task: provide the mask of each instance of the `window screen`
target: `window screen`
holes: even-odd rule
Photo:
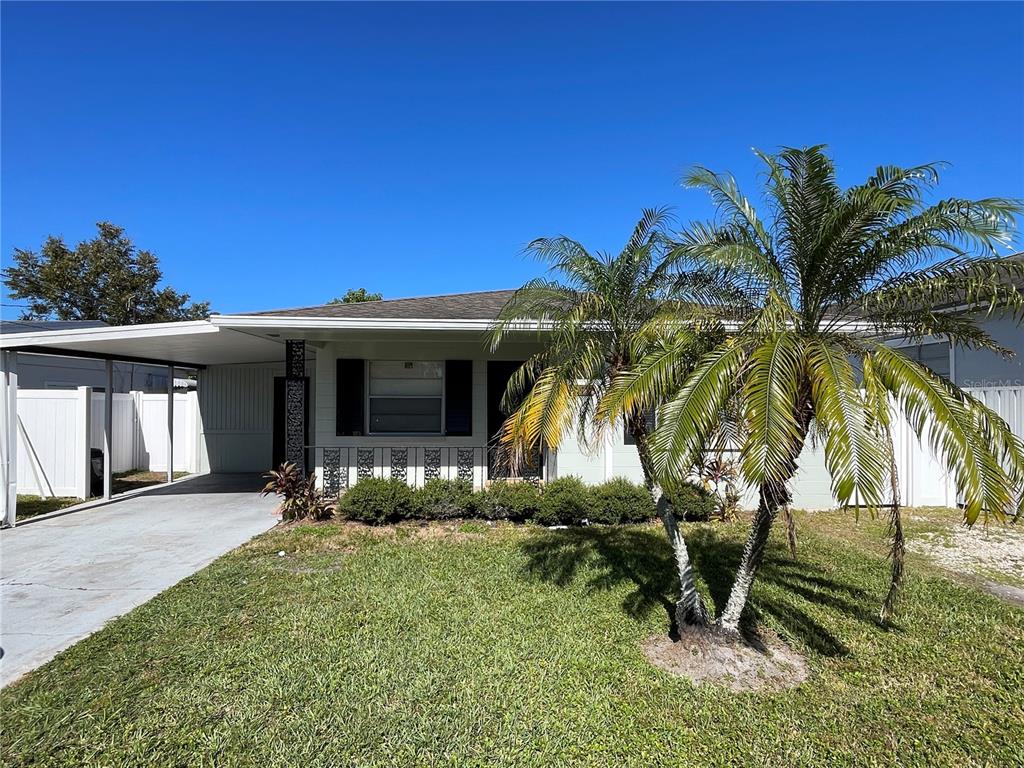
[[[369,429],[372,434],[438,434],[442,433],[443,379],[444,364],[440,362],[428,362],[372,361],[369,367],[369,386],[368,397]]]

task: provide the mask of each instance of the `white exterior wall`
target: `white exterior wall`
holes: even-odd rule
[[[272,465],[274,377],[284,375],[283,350],[282,346],[282,363],[211,366],[199,372],[198,397],[200,422],[199,431],[199,465],[202,472],[265,472]]]
[[[1024,328],[1010,317],[993,317],[982,322],[982,327],[991,335],[996,342],[1016,352],[1015,356],[1008,359],[986,350],[977,350],[958,348],[953,348],[953,379],[959,386],[971,388],[990,387],[1024,387]]]
[[[88,386],[101,390],[106,387],[106,375],[104,360],[23,353],[19,353],[19,389],[75,389],[81,386]],[[167,367],[114,361],[114,392],[121,393],[140,391],[158,393],[166,393]]]
[[[351,484],[357,476],[357,448],[374,448],[374,475],[387,477],[390,470],[390,447],[408,448],[408,481],[416,486],[423,483],[422,449],[437,447],[448,450],[442,452],[442,476],[455,477],[458,448],[474,448],[474,485],[484,485],[486,475],[487,411],[487,360],[524,360],[539,349],[538,343],[504,343],[498,354],[491,355],[482,337],[475,334],[461,340],[423,334],[420,338],[357,339],[341,342],[329,342],[318,348],[316,354],[312,440],[314,448],[314,465],[321,483],[323,478],[323,448],[350,448],[342,453],[342,461],[347,467]],[[423,361],[473,360],[472,413],[472,436],[392,435],[338,436],[336,432],[336,361],[340,358],[354,358],[366,360]]]

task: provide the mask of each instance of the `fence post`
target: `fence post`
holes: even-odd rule
[[[113,453],[113,361],[108,359],[105,363],[106,384],[104,396],[103,447],[104,458],[103,481],[103,499],[110,499],[112,495]]]
[[[186,434],[190,439],[188,443],[191,447],[186,470],[190,473],[197,473],[199,469],[200,441],[199,417],[198,394],[196,390],[189,390],[186,394],[187,409],[186,414]]]
[[[78,456],[78,470],[76,474],[76,496],[85,500],[89,499],[91,494],[91,421],[92,387],[83,386],[77,388],[79,396],[79,402],[77,410],[77,421],[75,434],[78,442],[77,450]]]
[[[167,471],[166,482],[170,484],[173,480],[174,448],[174,366],[168,366],[167,371],[167,400],[166,404],[167,426]]]
[[[132,406],[133,422],[132,437],[133,445],[131,465],[132,463],[132,469],[149,469],[148,464],[145,468],[141,466],[141,458],[144,444],[142,391],[133,391],[130,394],[132,398]]]
[[[2,351],[2,366],[3,401],[0,405],[3,419],[2,472],[3,487],[1,491],[2,516],[0,523],[3,527],[13,527],[16,523],[17,495],[17,426],[18,422],[17,401],[18,376],[17,365],[17,351]]]

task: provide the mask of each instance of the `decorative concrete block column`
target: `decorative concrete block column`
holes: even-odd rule
[[[306,408],[305,341],[288,339],[286,344],[285,399],[285,456],[287,461],[295,464],[304,475],[306,471],[305,420]]]

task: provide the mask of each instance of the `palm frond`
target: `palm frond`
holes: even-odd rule
[[[888,391],[893,395],[918,438],[925,442],[953,473],[958,487],[965,497],[965,520],[972,525],[981,514],[1000,516],[1013,504],[1010,479],[991,449],[977,429],[977,411],[967,403],[964,393],[923,366],[884,344],[875,344],[872,351],[880,379]]]
[[[848,504],[857,492],[867,504],[874,506],[882,503],[886,468],[884,452],[878,450],[879,433],[871,431],[869,419],[869,405],[861,394],[848,358],[844,351],[824,339],[811,339],[807,345],[807,374],[810,382],[815,418],[825,431],[824,449],[826,465],[831,476],[834,495],[843,504]]]
[[[792,464],[800,452],[811,414],[800,415],[800,389],[804,377],[806,348],[804,341],[797,333],[782,331],[770,337],[751,352],[749,363],[744,372],[742,391],[747,438],[740,452],[740,463],[746,481],[755,486],[770,482],[787,482],[793,471]]]

